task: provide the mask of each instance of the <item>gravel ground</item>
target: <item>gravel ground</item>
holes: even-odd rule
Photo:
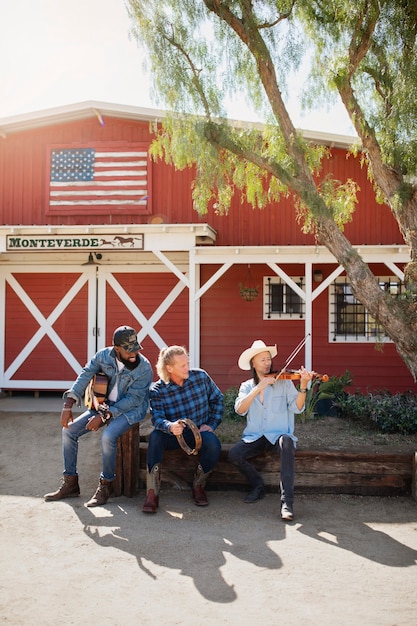
[[[144,515],[141,511],[143,497],[111,499],[106,506],[90,510],[84,505],[95,490],[100,469],[100,431],[80,441],[79,469],[82,497],[55,503],[44,503],[43,494],[58,486],[61,470],[61,451],[59,417],[53,414],[0,413],[0,505],[1,577],[0,613],[2,624],[55,626],[99,623],[104,626],[211,625],[219,621],[226,626],[252,624],[298,626],[352,626],[408,626],[415,623],[417,612],[417,503],[410,498],[370,498],[347,496],[298,496],[295,505],[296,520],[286,525],[278,517],[278,495],[269,494],[256,505],[245,505],[239,492],[209,492],[210,507],[196,508],[187,492],[163,489],[157,515]]]

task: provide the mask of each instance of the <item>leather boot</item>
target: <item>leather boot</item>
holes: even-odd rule
[[[194,478],[192,491],[194,500],[197,506],[208,506],[208,500],[204,489],[206,482],[207,477],[211,472],[204,473],[202,466],[199,464],[196,472]]]
[[[265,483],[261,482],[260,483],[253,487],[244,500],[245,503],[254,503],[263,498],[264,498],[265,494],[265,489],[264,484]]]
[[[46,501],[56,501],[67,498],[80,496],[80,492],[78,480],[78,475],[72,476],[63,476],[62,483],[60,487],[57,491],[45,494],[44,499]]]
[[[98,487],[95,493],[89,501],[88,501],[86,506],[91,508],[92,507],[101,506],[106,504],[111,494],[111,488],[112,482],[104,479],[100,478]]]
[[[161,465],[154,465],[152,469],[147,472],[147,495],[144,503],[142,509],[143,513],[156,513],[159,505],[160,475],[161,476]]]

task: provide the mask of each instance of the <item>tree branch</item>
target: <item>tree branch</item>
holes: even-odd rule
[[[341,99],[347,110],[370,161],[374,175],[387,199],[391,202],[402,181],[400,173],[386,166],[383,161],[381,151],[374,129],[369,125],[355,96],[352,84],[352,80],[356,71],[372,45],[372,38],[380,12],[374,3],[373,13],[369,18],[362,12],[358,17],[356,25],[349,47],[349,65],[347,77],[336,82]]]
[[[171,37],[164,33],[162,35],[167,42],[172,46],[177,49],[182,56],[185,60],[192,73],[192,81],[199,96],[205,112],[207,119],[211,119],[211,110],[202,85],[199,76],[202,70],[196,68],[190,56],[180,43],[179,44],[175,38],[174,34],[174,30],[171,23],[172,33]]]
[[[220,0],[203,0],[208,9],[229,25],[251,53],[257,65],[260,78],[276,120],[280,128],[289,154],[294,160],[300,172],[300,177],[311,184],[315,184],[305,159],[303,151],[299,147],[297,141],[297,133],[286,108],[279,88],[275,68],[268,49],[259,31],[250,1],[242,2],[242,19],[233,14],[229,7]]]

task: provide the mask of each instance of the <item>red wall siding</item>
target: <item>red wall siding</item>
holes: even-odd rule
[[[263,299],[261,294],[252,302],[243,301],[239,292],[239,282],[244,281],[247,267],[242,265],[233,265],[202,298],[201,317],[201,335],[202,339],[201,360],[202,367],[210,372],[223,390],[238,384],[249,376],[237,367],[237,361],[241,352],[252,344],[255,339],[262,339],[269,345],[278,344],[278,355],[275,359],[274,366],[278,370],[293,349],[304,336],[304,320],[263,320]],[[271,270],[265,266],[251,266],[251,272],[255,283],[262,287],[264,275],[271,275]],[[206,281],[217,268],[205,266],[202,269],[202,282]],[[303,349],[293,366],[298,367],[305,362]]]
[[[262,301],[261,293],[254,302],[246,302],[240,297],[238,285],[245,278],[246,266],[234,265],[203,297],[201,312],[201,366],[211,374],[223,391],[231,386],[238,385],[249,376],[238,368],[237,361],[240,353],[256,339],[262,339],[269,345],[278,344],[278,354],[274,361],[274,369],[280,369],[304,335],[304,320],[263,320]],[[373,344],[328,342],[328,303],[326,291],[313,302],[313,367],[318,373],[338,376],[349,370],[354,381],[350,390],[361,389],[362,391],[388,389],[394,392],[415,389],[411,375],[391,343],[384,344],[383,351],[378,351]],[[268,266],[252,266],[251,271],[255,284],[263,285],[263,276],[272,274]],[[202,282],[207,281],[217,268],[205,265],[202,269]],[[297,368],[305,363],[304,348],[289,367]],[[300,266],[284,266],[285,271],[290,275],[298,275]]]
[[[152,217],[159,216],[167,223],[207,222],[218,231],[217,245],[311,245],[315,243],[313,236],[303,234],[296,219],[292,198],[285,198],[260,210],[252,209],[235,196],[228,216],[218,216],[210,206],[206,215],[199,217],[192,207],[193,169],[177,172],[162,162],[152,163],[152,216],[121,212],[105,215],[48,216],[47,212],[46,191],[47,147],[51,145],[114,141],[119,144],[151,141],[149,123],[105,117],[103,126],[94,118],[30,130],[0,138],[0,223],[5,225],[112,224],[147,223]],[[240,297],[238,285],[245,278],[247,265],[235,265],[203,296],[201,311],[201,364],[223,389],[239,384],[247,375],[236,367],[239,354],[257,338],[279,346],[279,355],[275,360],[278,369],[304,335],[303,320],[263,321],[261,295],[253,302],[245,302]],[[353,387],[370,388],[390,387],[393,391],[413,388],[411,377],[392,345],[386,343],[383,352],[377,352],[373,344],[335,344],[328,341],[328,310],[327,293],[323,293],[313,304],[314,353],[313,366],[318,372],[338,375],[349,369],[353,376]],[[333,149],[329,160],[324,162],[322,176],[331,172],[336,179],[343,181],[352,178],[358,182],[360,189],[354,221],[346,226],[345,235],[356,245],[402,243],[402,237],[389,209],[376,204],[372,188],[358,158],[348,156],[345,150]],[[176,278],[169,274],[126,274],[119,272],[116,277],[146,316],[150,317],[176,283]],[[6,368],[38,328],[32,317],[11,289],[7,288]],[[77,341],[80,328],[86,328],[87,292],[85,288],[55,325],[82,364],[86,359],[86,341]],[[163,342],[188,345],[188,290],[184,289],[181,295],[156,326]],[[47,290],[43,279],[30,274],[17,278],[38,301],[38,305],[46,316],[69,288],[72,278],[65,274],[62,283],[56,274],[48,280]],[[57,377],[58,351],[46,337],[40,344],[40,349],[29,358],[18,373],[20,378],[47,378],[50,371]],[[137,325],[127,305],[108,286],[107,295],[106,344],[111,343],[113,329],[121,324]],[[144,353],[155,367],[159,349],[147,336],[143,343]],[[252,265],[254,280],[261,286],[263,276],[271,274],[269,267]],[[64,361],[59,363],[61,379],[74,379],[74,373]],[[206,281],[216,268],[202,266],[202,282]],[[290,275],[299,275],[300,266],[285,267]],[[294,363],[295,368],[304,362],[303,350]],[[322,267],[324,273],[331,271],[331,267]]]
[[[328,326],[328,291],[324,291],[313,303],[313,368],[320,373],[339,376],[347,370],[351,373],[353,381],[350,391],[358,389],[362,391],[388,389],[394,392],[406,391],[415,387],[411,374],[397,353],[395,346],[391,343],[386,343],[382,346],[372,343],[346,343],[329,341]],[[383,268],[378,268],[382,276]]]
[[[47,146],[81,142],[87,144],[91,142],[148,142],[152,139],[147,122],[138,122],[106,117],[102,127],[95,118],[75,122],[44,127],[10,135],[0,141],[0,224],[52,224],[108,224],[147,223],[152,216],[131,212],[128,214],[115,210],[114,214],[100,215],[48,216],[46,192]],[[191,189],[194,173],[192,169],[179,172],[162,162],[152,163],[152,194],[153,216],[160,216],[168,223],[209,222],[218,232],[217,245],[310,245],[315,243],[313,236],[302,233],[296,219],[292,198],[282,198],[280,202],[271,204],[263,210],[253,209],[235,196],[228,216],[218,216],[210,206],[207,215],[199,217],[192,207]],[[360,184],[359,202],[354,222],[346,226],[346,234],[354,244],[380,244],[401,243],[402,239],[395,221],[388,208],[375,203],[373,190],[367,178],[366,168],[361,168],[359,159],[347,155],[345,150],[333,149],[331,158],[324,162],[323,177],[332,171],[335,178],[342,181],[352,178]]]

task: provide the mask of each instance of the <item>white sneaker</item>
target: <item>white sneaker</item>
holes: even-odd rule
[[[294,517],[292,506],[284,502],[281,507],[281,516],[282,520],[287,521],[292,521]]]

